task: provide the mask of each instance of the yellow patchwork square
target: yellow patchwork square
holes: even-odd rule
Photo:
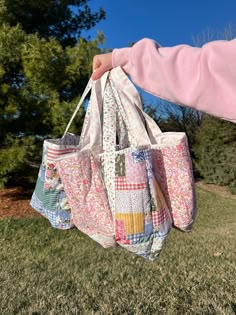
[[[144,233],[144,213],[117,213],[116,215],[116,219],[118,220],[122,220],[124,223],[125,227],[125,231],[126,235],[142,233]]]

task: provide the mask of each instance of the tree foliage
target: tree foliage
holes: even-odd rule
[[[37,32],[41,38],[46,38],[53,37],[63,45],[63,47],[70,45],[71,46],[75,45],[83,30],[88,30],[96,25],[96,23],[105,18],[105,13],[102,8],[97,12],[93,12],[87,4],[88,0],[39,0],[35,1],[31,0],[0,0],[0,20],[12,26],[20,24],[24,32],[28,34],[36,33]]]
[[[201,126],[197,131],[196,137],[197,141],[194,150],[196,157],[194,161],[195,166],[205,182],[228,186],[232,192],[236,194],[236,128],[235,124],[206,115]],[[222,31],[217,31],[209,29],[194,38],[194,42],[196,46],[201,46],[206,43],[215,40],[230,40],[235,38],[235,28],[232,24],[228,24]]]
[[[71,39],[76,40],[82,29],[91,27],[99,19],[99,15],[94,16],[87,7],[87,1],[25,1],[14,1],[0,0],[0,134],[0,186],[7,181],[11,174],[19,173],[20,170],[29,172],[30,166],[35,165],[35,160],[40,158],[38,142],[42,147],[42,140],[46,137],[60,137],[73,112],[83,90],[91,74],[93,56],[100,52],[99,45],[105,39],[101,33],[93,40],[78,38],[75,46],[71,40],[67,47],[64,39]],[[67,26],[62,39],[57,30],[49,19],[46,25],[44,19],[33,22],[36,8],[40,8],[38,12],[46,17],[49,13],[53,16],[57,7],[59,11],[55,25],[63,25]],[[74,33],[70,33],[72,25],[70,14],[66,15],[62,12],[66,7],[70,10],[69,5],[77,5],[78,15],[82,20]],[[79,132],[81,125],[81,118],[84,114],[83,108],[76,118],[71,131]],[[37,27],[24,20],[28,15],[32,17],[32,21]],[[84,7],[87,13],[84,18],[80,7]],[[19,17],[24,16],[23,20]]]
[[[232,192],[236,193],[236,125],[232,123],[208,116],[205,116],[200,128],[198,130],[196,136],[197,140],[194,149],[196,156],[195,165],[200,174],[207,183],[212,183],[222,185],[229,186]]]
[[[202,119],[204,114],[196,110],[177,105],[163,100],[159,99],[158,103],[155,106],[151,105],[145,105],[144,108],[147,113],[156,121],[163,132],[173,131],[176,132],[185,132],[187,136],[190,147],[191,153],[194,158],[194,153],[192,149],[195,143],[196,139],[196,133],[197,129],[201,126]]]

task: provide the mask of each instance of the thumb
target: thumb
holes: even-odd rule
[[[95,80],[99,79],[107,70],[105,67],[100,67],[96,69],[95,69],[92,75],[92,79]]]

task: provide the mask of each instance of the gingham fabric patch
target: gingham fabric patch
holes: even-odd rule
[[[162,208],[158,211],[156,211],[152,212],[153,227],[155,228],[160,226],[160,225],[164,223],[168,220],[168,216],[165,210],[165,209]]]
[[[116,190],[136,190],[145,189],[147,185],[146,185],[145,181],[144,183],[128,183],[126,177],[117,177],[115,178],[116,186]]]

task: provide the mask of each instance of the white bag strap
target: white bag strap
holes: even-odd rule
[[[102,125],[101,116],[103,108],[103,103],[104,91],[108,75],[107,71],[100,79],[93,82],[90,101],[88,111],[88,122],[84,128],[81,135],[80,146],[82,150],[92,149],[97,152],[102,151]]]
[[[118,93],[120,99],[119,103],[120,107],[123,102],[123,109],[126,113],[126,122],[129,126],[129,131],[131,135],[135,140],[136,144],[141,145],[147,144],[151,142],[152,144],[156,143],[155,138],[161,135],[162,133],[160,129],[154,120],[147,114],[143,111],[139,94],[135,87],[120,67],[117,67],[111,71],[111,79],[114,86]],[[146,129],[144,123],[146,121],[146,125],[150,139],[151,140],[147,141]],[[140,119],[137,115],[138,112],[140,117],[144,119]]]
[[[95,145],[102,149],[101,132],[101,123],[100,118],[102,110],[102,100],[105,86],[108,74],[108,72],[103,75],[101,79],[95,81],[90,78],[90,79],[80,99],[79,103],[76,108],[67,126],[63,135],[63,139],[65,137],[74,119],[90,90],[92,90],[91,95],[85,117],[82,129],[79,146],[81,149],[85,150],[94,146]]]
[[[125,73],[120,66],[118,66],[112,70],[110,76],[117,89],[122,92],[125,88],[125,93],[128,98],[134,102],[141,110],[142,108],[142,102],[139,94],[137,90],[133,84],[131,82],[128,77]]]
[[[129,80],[127,82],[127,78],[123,71],[119,67],[111,70],[110,81],[117,104],[119,110],[127,128],[128,136],[131,146],[135,147],[146,146],[151,144],[149,137],[146,130],[144,126],[144,119],[142,115],[138,112],[138,108],[142,112],[142,108],[141,101],[139,95],[134,87]],[[136,101],[137,107],[134,103],[134,98]],[[114,72],[117,75],[113,76]],[[118,77],[120,79],[118,82]]]
[[[92,85],[93,82],[91,78],[90,78],[84,91],[76,108],[66,128],[62,138],[64,138],[68,131],[75,117],[84,101],[88,93],[90,92]]]
[[[111,79],[111,74],[113,70],[111,70],[110,75],[108,79],[104,94],[103,113],[103,152],[111,152],[116,150],[116,144],[117,122],[116,124],[117,113],[118,111],[125,124],[125,131],[128,137],[131,147],[135,147],[146,146],[151,144],[149,137],[146,130],[144,126],[143,118],[138,112],[135,105],[129,105],[130,101],[125,92],[125,87],[121,99],[119,92],[114,85]],[[130,122],[131,118],[132,116],[132,122]]]

